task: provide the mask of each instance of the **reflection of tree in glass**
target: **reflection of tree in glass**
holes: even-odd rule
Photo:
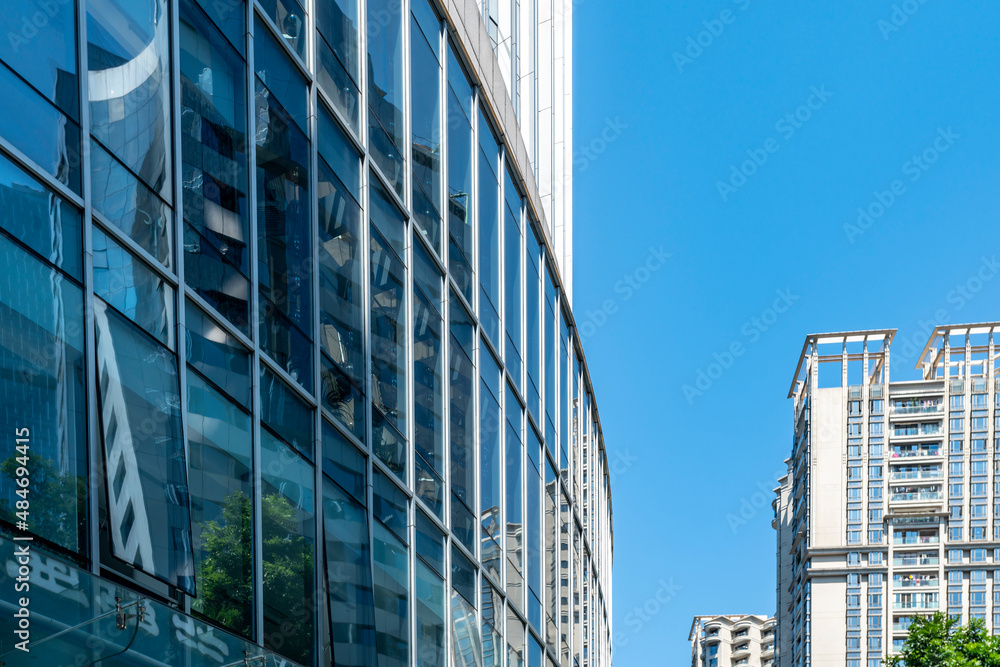
[[[32,455],[28,466],[30,483],[29,492],[30,511],[28,525],[31,532],[75,552],[79,549],[80,512],[86,505],[86,490],[84,479],[73,474],[58,472],[53,461]],[[18,488],[16,470],[20,467],[14,455],[0,463],[0,471],[12,481],[11,489]],[[7,498],[0,500],[0,519],[16,524],[16,508],[13,500]]]
[[[299,510],[286,497],[272,491],[262,497],[264,598],[268,601],[264,619],[273,627],[265,631],[272,646],[281,653],[297,660],[307,662],[312,650],[311,613],[303,596],[312,588],[313,555],[311,542],[301,535],[302,525],[296,515]],[[209,618],[245,635],[250,635],[252,626],[251,519],[251,502],[246,495],[238,492],[227,499],[223,508],[223,523],[212,521],[205,524],[202,534],[204,554],[198,573],[199,611]],[[280,613],[288,618],[276,618]]]

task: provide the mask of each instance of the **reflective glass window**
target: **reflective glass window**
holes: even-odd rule
[[[285,43],[301,58],[305,60],[307,44],[306,34],[307,16],[301,4],[296,0],[258,0],[269,18],[273,21]]]
[[[366,457],[335,428],[325,421],[322,428],[323,434],[323,472],[361,504],[367,505],[366,484]]]
[[[7,113],[0,115],[0,134],[51,175],[77,193],[81,193],[81,170],[80,129],[76,122],[49,102],[0,62],[0,95],[9,109],[17,109],[18,113]],[[67,77],[64,72],[60,82],[68,82],[74,97],[70,102],[75,110],[75,77]],[[18,34],[22,26],[18,26],[15,33],[4,31],[5,39],[0,39],[0,51],[9,44],[9,36]],[[6,12],[2,16],[23,17],[20,13]]]
[[[169,269],[173,268],[172,242],[173,236],[172,212],[165,202],[99,145],[93,144],[91,152],[91,189],[93,208],[113,225],[125,233],[152,257]]]
[[[170,349],[174,349],[175,316],[174,296],[175,290],[158,274],[95,226],[93,233],[94,292],[117,310],[147,331]]]
[[[523,609],[524,533],[522,502],[523,458],[520,431],[521,413],[520,408],[510,402],[511,393],[508,389],[507,415],[513,411],[516,416],[517,425],[513,425],[508,418],[505,433],[506,503],[507,583],[506,581],[508,599]]]
[[[528,601],[529,621],[540,630],[540,596],[543,591],[542,551],[543,547],[542,537],[543,533],[542,518],[542,480],[540,468],[540,441],[533,428],[529,427],[527,431],[528,435],[526,448],[528,453],[525,478],[526,496],[524,531],[526,538],[526,573],[529,591]]]
[[[250,416],[195,372],[189,369],[187,377],[189,468],[194,555],[198,597],[192,600],[192,609],[244,636],[251,636],[253,624],[253,531],[252,426]]]
[[[180,413],[180,391],[176,356],[171,352],[98,299],[95,303],[95,318],[100,429],[103,437],[107,486],[108,529],[113,554],[123,561],[194,596],[195,585],[188,492],[187,465]]]
[[[482,650],[476,612],[475,608],[456,591],[451,595],[452,606],[451,610],[452,622],[452,646],[455,665],[475,665],[479,663]]]
[[[313,410],[297,396],[295,392],[271,371],[262,366],[260,395],[261,407],[261,420],[286,442],[310,460],[313,459],[314,446],[313,439]]]
[[[526,339],[525,344],[528,378],[526,396],[529,413],[537,422],[540,418],[541,344],[541,293],[539,265],[540,259],[540,245],[530,225],[526,234],[527,250],[525,296],[526,314]]]
[[[181,150],[183,178],[185,281],[221,313],[247,332],[249,317],[249,227],[246,68],[240,57],[192,0],[181,2],[180,44],[181,106]]]
[[[399,147],[404,146],[403,96],[404,92],[403,71],[403,50],[401,5],[393,0],[371,0],[367,3],[368,91],[369,148],[373,159],[398,195],[403,196],[405,157]]]
[[[476,568],[470,559],[465,556],[458,547],[452,545],[451,560],[452,583],[455,590],[460,593],[467,603],[474,609],[478,599],[476,592],[476,586],[478,575]]]
[[[408,602],[409,580],[409,568],[407,546],[379,521],[374,523],[374,570],[376,621],[376,646],[380,666],[409,666],[409,645],[410,639]]]
[[[408,530],[408,501],[404,492],[383,473],[376,469],[374,473],[373,486],[373,515],[399,538],[405,543],[409,543]]]
[[[4,36],[0,43],[0,58],[34,88],[74,119],[78,120],[78,88],[76,2],[72,0],[57,0],[58,5],[42,0],[27,0],[19,5],[19,11],[0,13],[0,33]],[[22,112],[8,116],[29,115],[24,107],[11,105]],[[11,104],[13,100],[4,96],[5,104]],[[49,126],[50,131],[56,126]]]
[[[554,432],[554,420],[556,416],[556,363],[557,349],[555,304],[556,298],[556,288],[550,271],[547,266],[543,276],[545,284],[545,307],[543,311],[544,323],[542,330],[543,334],[544,360],[545,366],[544,370],[545,406],[546,421],[545,425],[546,433],[545,443],[550,453],[555,455],[555,447],[554,438],[549,436],[550,431]]]
[[[321,105],[318,110],[318,149],[321,157],[335,173],[342,184],[355,201],[360,201],[361,171],[361,159],[353,144],[327,109],[325,105]]]
[[[220,2],[216,0],[196,0],[198,4],[211,19],[241,56],[245,56],[246,24],[246,8],[244,0],[229,0],[225,2]]]
[[[445,566],[444,535],[423,512],[417,512],[416,523],[416,554],[423,560],[435,571],[440,575],[444,576]]]
[[[443,328],[441,296],[442,277],[420,242],[414,244],[414,340],[413,344],[414,366],[414,443],[418,465],[417,494],[443,519],[444,428],[443,419],[444,390],[443,386],[444,362],[442,345]]]
[[[416,564],[416,601],[417,605],[416,618],[417,625],[416,634],[417,667],[446,667],[445,634],[445,591],[444,580],[422,561],[418,560]]]
[[[38,536],[74,552],[81,552],[87,544],[88,521],[87,446],[83,292],[78,286],[16,244],[4,232],[0,237],[0,324],[0,425],[7,440],[0,458],[0,518],[12,524],[16,523],[17,483],[16,437],[27,437],[30,448],[30,530]],[[0,218],[7,227],[7,217],[0,211]]]
[[[389,245],[399,258],[405,258],[405,249],[407,245],[405,216],[392,201],[391,197],[379,178],[372,174],[370,180],[371,191],[369,201],[371,222],[387,241]]]
[[[412,205],[417,226],[434,250],[440,255],[441,227],[441,100],[440,22],[427,0],[414,0],[411,9],[411,74],[412,188]]]
[[[319,37],[316,42],[317,60],[317,80],[321,89],[325,92],[355,132],[359,132],[358,123],[360,94],[358,85],[359,75],[358,0],[332,0],[316,3],[316,23]]]
[[[375,647],[376,643],[373,583],[370,557],[368,517],[363,502],[325,478],[323,483],[325,559],[325,567],[329,597],[330,628],[332,649],[332,664],[347,667],[376,667]]]
[[[261,430],[263,574],[263,599],[264,615],[263,638],[265,646],[302,664],[313,664],[314,611],[318,602],[315,597],[317,589],[314,579],[315,547],[315,484],[313,468],[290,447],[265,429]]]
[[[257,224],[259,275],[261,296],[260,313],[260,343],[264,350],[304,387],[312,387],[311,363],[312,273],[308,184],[309,147],[307,138],[292,122],[287,113],[258,79],[256,86]]]
[[[448,75],[447,112],[448,134],[448,224],[450,244],[449,253],[449,271],[467,300],[472,304],[474,287],[472,264],[474,244],[472,224],[472,174],[473,142],[471,118],[472,108],[472,88],[454,53],[454,47],[449,42],[448,55]]]
[[[169,203],[172,199],[172,149],[170,75],[170,25],[167,0],[151,0],[141,3],[87,2],[88,88],[92,134],[109,152],[153,191]]]
[[[297,67],[278,43],[269,27],[257,18],[255,22],[254,45],[254,65],[258,79],[272,97],[277,99],[279,103],[302,132],[308,134],[308,98],[306,81]],[[295,4],[295,0],[264,0],[273,4],[277,2]],[[257,100],[259,114],[261,101]]]
[[[365,402],[358,386],[337,366],[325,354],[321,356],[321,398],[325,407],[357,438],[362,442],[366,442],[365,433]]]
[[[83,266],[82,217],[78,211],[59,197],[50,189],[28,174],[4,156],[0,154],[0,226],[22,243],[78,281],[82,281]],[[8,114],[15,117],[22,114]]]
[[[250,408],[250,355],[248,350],[233,336],[228,333],[201,310],[188,301],[186,308],[186,328],[185,335],[186,358],[189,365],[196,369],[215,385],[244,407]]]
[[[500,321],[499,317],[500,299],[500,261],[499,186],[496,172],[498,156],[498,147],[484,115],[480,109],[479,118],[478,221],[479,225],[479,272],[481,292],[479,307],[481,324],[484,332],[496,349],[500,349]]]
[[[449,401],[450,405],[450,449],[451,487],[453,495],[452,510],[452,529],[470,550],[474,550],[473,512],[471,508],[475,506],[475,414],[474,395],[476,374],[474,366],[456,337],[465,335],[463,323],[459,323],[457,327],[453,324],[451,328]],[[457,307],[452,307],[453,314]]]
[[[524,638],[525,632],[523,623],[518,616],[508,609],[506,634],[507,632],[508,651],[507,667],[524,667],[526,657],[524,643]]]
[[[521,201],[511,178],[509,171],[505,171],[504,244],[504,317],[506,336],[506,345],[505,360],[508,372],[519,389],[521,388],[521,339],[522,309],[523,305],[522,294],[522,259],[520,223]]]
[[[403,263],[378,232],[373,228],[371,234],[371,331],[373,391],[372,404],[380,418],[373,433],[374,452],[399,475],[405,475],[406,451],[402,443],[406,425],[406,310],[405,269]]]
[[[543,544],[545,554],[544,573],[544,581],[546,621],[546,631],[545,635],[547,642],[552,649],[556,649],[557,635],[556,615],[557,611],[558,582],[557,557],[559,508],[557,504],[558,484],[558,478],[550,463],[546,462],[545,467],[544,525]]]
[[[501,421],[499,400],[495,395],[497,390],[496,386],[491,387],[485,375],[494,373],[499,377],[499,372],[490,358],[483,363],[483,379],[480,391],[480,479],[481,509],[480,514],[482,526],[485,536],[494,539],[499,539],[501,528],[501,491],[500,487],[501,473]],[[492,355],[482,354],[487,358]]]

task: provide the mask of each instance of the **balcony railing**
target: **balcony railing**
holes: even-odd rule
[[[938,565],[940,560],[936,555],[932,557],[894,557],[893,562],[894,566],[913,566]],[[895,544],[899,544],[899,542],[894,542]]]
[[[922,609],[935,610],[939,608],[939,601],[934,600],[932,601],[910,601],[894,602],[893,609]]]
[[[943,431],[942,425],[938,423],[932,424],[908,425],[906,426],[894,425],[893,432],[893,436],[896,436],[940,435]]]
[[[893,414],[905,415],[916,414],[931,414],[938,413],[943,411],[943,402],[938,404],[918,405],[893,405],[891,409]]]
[[[935,544],[939,543],[939,535],[894,535],[893,540],[893,545]]]
[[[918,480],[939,480],[943,478],[943,470],[939,469],[934,469],[930,470],[918,470],[896,471],[890,473],[890,480],[895,481]]]
[[[916,587],[937,586],[940,581],[936,578],[932,579],[912,579],[894,580],[893,585],[894,588],[907,588]]]
[[[931,448],[926,448],[894,450],[891,454],[891,458],[906,458],[917,457],[938,456],[942,453],[940,447],[935,447]]]
[[[913,492],[893,494],[889,500],[895,502],[900,501],[931,501],[943,499],[943,493],[939,491],[935,492]]]

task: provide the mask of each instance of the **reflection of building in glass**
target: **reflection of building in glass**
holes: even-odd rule
[[[993,511],[998,394],[996,345],[1000,323],[934,326],[922,351],[910,340],[892,345],[896,330],[876,330],[806,336],[789,395],[795,402],[793,448],[774,500],[778,553],[778,663],[782,665],[837,664],[858,667],[874,666],[902,648],[913,619],[942,610],[964,622],[979,617],[996,633],[1000,628],[1000,603],[988,592],[1000,541],[1000,516]],[[916,380],[890,380],[890,373],[913,361],[921,375]]]
[[[354,0],[147,0],[83,0],[55,5],[31,48],[0,42],[0,90],[11,111],[0,122],[0,319],[0,431],[29,431],[30,457],[0,461],[0,634],[12,637],[16,535],[32,535],[32,632],[57,637],[31,650],[39,665],[103,661],[156,665],[297,664],[360,667],[605,667],[611,663],[612,530],[609,474],[594,393],[571,309],[571,11],[527,3]],[[30,471],[30,513],[19,514],[19,467]]]
[[[693,620],[689,635],[692,651],[692,667],[727,667],[741,665],[749,667],[770,667],[774,665],[775,649],[775,619],[756,615],[720,615],[716,616],[696,616]]]

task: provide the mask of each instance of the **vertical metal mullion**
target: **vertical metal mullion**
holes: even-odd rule
[[[172,118],[168,128],[172,135],[173,157],[172,161],[174,237],[173,251],[174,271],[178,281],[175,299],[175,334],[180,400],[181,434],[187,464],[184,472],[190,477],[190,453],[187,433],[187,409],[188,403],[186,373],[186,354],[181,343],[184,339],[186,323],[184,303],[185,291],[184,263],[182,254],[183,242],[183,164],[180,122],[181,118],[180,53],[180,23],[178,3],[174,2],[169,5],[169,29],[170,59],[168,76],[171,92],[170,106]],[[191,595],[183,594],[182,599],[184,612],[191,613]],[[190,498],[188,494],[189,516],[190,522]]]
[[[254,59],[254,2],[250,0],[246,3],[246,22],[245,26],[248,138],[248,188],[250,219],[249,248],[251,280],[250,293],[250,322],[251,337],[254,344],[251,367],[252,410],[253,512],[253,562],[254,634],[258,645],[264,645],[263,583],[262,458],[260,428],[261,389],[260,384],[259,289],[259,263],[257,259],[257,228],[256,143],[254,139],[256,128],[256,93]]]
[[[78,100],[80,107],[80,147],[81,188],[84,205],[83,214],[84,308],[85,364],[87,385],[88,483],[87,487],[90,570],[95,575],[100,574],[100,551],[99,504],[98,490],[102,483],[103,460],[98,422],[100,418],[97,408],[97,382],[96,333],[94,316],[93,273],[93,245],[92,200],[91,195],[89,81],[84,74],[88,71],[87,48],[87,23],[83,0],[75,4],[77,24],[77,64],[79,85]]]

